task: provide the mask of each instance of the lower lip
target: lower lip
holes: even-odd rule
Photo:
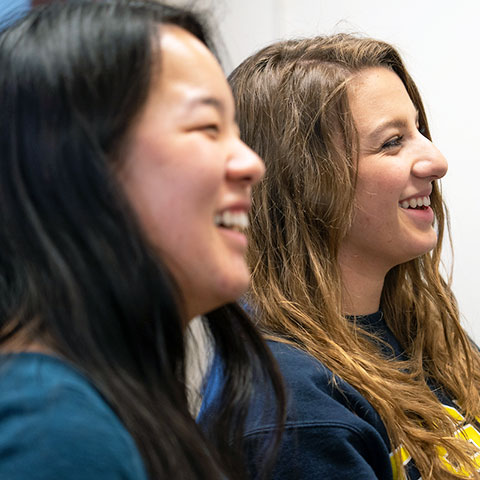
[[[246,235],[236,230],[226,228],[222,227],[218,227],[223,236],[227,239],[227,241],[235,247],[239,249],[243,253],[245,252],[248,244]]]
[[[419,209],[413,209],[409,208],[405,209],[401,209],[408,215],[413,218],[414,218],[419,221],[431,224],[433,224],[434,218],[434,214],[433,210],[429,207],[425,208]]]

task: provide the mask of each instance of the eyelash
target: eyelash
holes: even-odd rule
[[[381,149],[384,150],[395,148],[400,146],[403,139],[404,138],[403,135],[399,135],[394,138],[388,141],[382,145]]]
[[[404,137],[403,135],[399,135],[394,138],[384,143],[381,148],[383,150],[387,150],[393,148],[395,148],[401,146],[402,141]],[[421,135],[425,136],[426,134],[426,130],[425,126],[423,126],[417,125],[417,129]]]
[[[219,130],[219,126],[216,124],[207,124],[209,125],[205,125],[201,128],[204,129],[213,129],[217,131]]]

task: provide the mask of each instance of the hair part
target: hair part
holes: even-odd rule
[[[449,285],[439,274],[440,255],[447,213],[437,180],[433,182],[431,198],[438,234],[438,244],[432,252],[393,268],[386,277],[380,304],[389,325],[411,359],[405,364],[380,358],[379,350],[360,326],[344,317],[342,309],[342,280],[338,262],[339,245],[351,225],[354,212],[358,139],[348,100],[348,82],[359,72],[372,67],[387,67],[399,76],[419,114],[419,126],[425,136],[431,139],[424,107],[417,88],[396,50],[385,42],[343,34],[279,42],[263,49],[243,62],[230,76],[242,139],[264,159],[267,169],[266,177],[254,190],[248,258],[253,274],[248,300],[255,310],[259,324],[267,335],[292,343],[314,356],[332,371],[355,387],[376,409],[385,423],[394,450],[402,444],[412,457],[423,478],[459,478],[446,471],[437,453],[437,447],[445,447],[453,464],[463,465],[474,478],[480,478],[470,458],[473,450],[467,442],[454,438],[455,426],[426,383],[427,377],[437,382],[465,409],[467,421],[480,413],[480,362],[477,353],[460,325],[457,304]],[[404,471],[403,463],[398,459],[398,469]]]

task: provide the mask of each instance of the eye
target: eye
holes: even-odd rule
[[[401,146],[403,138],[403,135],[398,135],[384,143],[381,148],[382,150],[386,150],[395,148]]]
[[[220,122],[214,121],[199,121],[186,128],[186,131],[190,133],[199,133],[205,135],[211,139],[215,140],[221,135],[222,131],[222,126]]]
[[[219,124],[215,123],[210,123],[212,124],[206,124],[199,127],[199,130],[205,132],[206,134],[216,138],[219,134],[221,129]]]

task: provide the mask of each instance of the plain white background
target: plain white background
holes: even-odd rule
[[[245,58],[260,48],[278,39],[333,33],[344,31],[364,34],[393,43],[400,51],[423,96],[429,119],[434,141],[449,161],[449,170],[442,182],[444,195],[450,212],[454,254],[453,288],[459,302],[465,328],[480,344],[480,316],[476,275],[480,268],[480,253],[477,247],[480,230],[480,203],[477,198],[480,169],[480,95],[479,88],[480,42],[478,20],[480,13],[480,3],[472,0],[458,0],[454,3],[446,0],[404,0],[400,2],[381,0],[198,0],[192,4],[211,10],[214,23],[219,29],[223,46],[224,67],[227,73]],[[446,244],[444,259],[447,271],[453,263]]]

